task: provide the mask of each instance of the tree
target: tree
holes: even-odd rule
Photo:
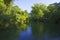
[[[13,3],[14,0],[4,0],[4,4],[7,6],[8,6]]]
[[[48,8],[50,11],[51,12],[56,9],[56,8],[55,4],[50,4],[48,7]]]
[[[5,13],[9,13],[11,11],[13,2],[15,0],[3,0],[5,5],[6,5]]]
[[[4,0],[0,0],[0,13],[3,13],[6,8],[6,6],[3,1]]]
[[[46,18],[47,15],[49,11],[46,5],[39,3],[41,4],[36,3],[36,5],[35,3],[33,7],[32,5],[32,10],[31,11],[33,20],[34,19],[41,19]]]
[[[28,18],[29,18],[28,12],[26,11],[21,10],[18,6],[12,6],[11,2],[14,0],[6,0],[8,1],[4,0],[2,1],[0,0],[0,5],[1,3],[0,8],[0,14],[1,12],[0,17],[0,25],[1,29],[4,28],[4,29],[10,27],[8,28],[12,27],[16,27],[20,26],[20,24],[26,23],[27,19]]]
[[[50,10],[49,21],[50,21],[50,23],[55,23],[55,24],[59,24],[60,23],[60,6],[59,5],[56,6],[55,4],[52,4],[48,6],[49,10]],[[58,3],[57,3],[58,4]]]

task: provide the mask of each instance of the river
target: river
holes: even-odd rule
[[[51,24],[45,24],[44,26],[44,23],[33,23],[29,25],[25,24],[24,24],[17,28],[11,28],[10,30],[10,28],[6,30],[1,30],[0,36],[0,40],[60,40],[60,26],[53,24],[49,25]]]

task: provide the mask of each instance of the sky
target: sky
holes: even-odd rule
[[[55,2],[59,3],[60,1],[60,0],[16,0],[15,2],[14,0],[14,5],[18,5],[20,9],[21,8],[23,10],[27,10],[30,14],[31,8],[35,3],[43,3],[47,5],[54,3],[57,3]]]

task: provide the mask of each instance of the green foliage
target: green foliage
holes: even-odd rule
[[[13,0],[4,0],[2,1],[0,0],[0,14],[1,12],[0,17],[0,27],[3,28],[13,27],[17,27],[21,25],[20,24],[26,23],[28,18],[29,18],[28,12],[26,11],[21,10],[18,6],[13,6],[9,4],[11,4]]]
[[[54,4],[50,4],[48,7],[48,8],[51,12],[56,9],[56,6]]]
[[[43,4],[39,3],[41,4],[37,3],[36,4],[35,3],[33,7],[32,5],[32,11],[31,9],[32,17],[32,18],[38,20],[42,20],[47,17],[48,17],[50,11],[49,10],[45,4]]]
[[[34,6],[32,6],[32,11],[31,9],[32,16],[31,14],[32,18],[31,16],[32,20],[33,20],[37,21],[35,20],[39,21],[43,20],[45,22],[46,21],[48,21],[50,23],[60,23],[60,6],[58,5],[57,7],[55,4],[51,4],[48,6],[45,5],[40,3],[41,4],[36,3],[38,4],[34,4]],[[48,22],[46,22],[46,23],[47,23]]]
[[[59,10],[60,7],[59,7],[54,10],[53,11],[49,18],[49,20],[52,20],[49,22],[56,23],[60,23],[60,8]]]
[[[50,4],[48,7],[48,8],[50,11],[49,18],[48,16],[49,22],[50,23],[59,24],[60,22],[60,6],[59,5],[57,6],[54,4]]]
[[[8,6],[15,0],[4,0],[4,4],[7,6]]]
[[[42,5],[36,4],[32,7],[32,12],[31,10],[32,14],[32,17],[36,19],[40,19],[38,18],[43,17],[44,13],[43,15],[43,12],[40,7]]]
[[[2,13],[6,8],[6,6],[3,2],[3,1],[0,0],[0,13]]]
[[[20,9],[17,5],[16,6],[12,6],[12,4],[14,0],[0,0],[0,12],[1,14],[0,14],[0,27],[4,28],[3,27],[13,27],[13,26],[20,26],[20,24],[23,24],[29,22],[29,18],[30,16],[26,10],[24,11]],[[46,5],[41,3],[39,4],[39,3],[34,4],[34,6],[32,6],[32,10],[31,11],[32,14],[31,15],[32,20],[42,21],[43,20],[44,21],[44,19],[46,19],[45,21],[48,20],[49,22],[53,22],[53,23],[57,21],[60,22],[60,6],[57,7],[57,9],[55,4],[51,4],[49,6],[46,6]],[[46,18],[47,18],[47,19]]]

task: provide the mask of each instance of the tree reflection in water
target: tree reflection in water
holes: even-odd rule
[[[60,25],[56,24],[46,24],[50,26],[47,26],[48,33],[49,33],[51,37],[60,37]]]
[[[16,40],[19,36],[20,31],[22,31],[23,29],[23,31],[27,29],[27,25],[25,24],[20,25],[22,26],[16,27],[8,27],[5,29],[1,29],[0,32],[0,40]]]
[[[31,24],[32,30],[33,35],[38,36],[44,35],[44,30],[45,32],[44,28],[45,30],[43,23],[33,23]]]
[[[59,40],[60,38],[60,26],[58,24],[54,24],[46,23],[48,24],[40,23],[31,23],[32,31],[32,33],[35,38],[35,40]]]
[[[17,31],[21,31],[15,27],[12,28],[11,26],[10,28],[8,28],[0,30],[0,40],[12,40],[17,37],[19,32]]]
[[[5,29],[1,29],[0,32],[0,40],[60,40],[60,26],[57,24],[53,24],[47,23],[47,24],[35,22],[31,22],[33,23],[29,23],[32,25],[22,24],[18,27],[9,27]]]

